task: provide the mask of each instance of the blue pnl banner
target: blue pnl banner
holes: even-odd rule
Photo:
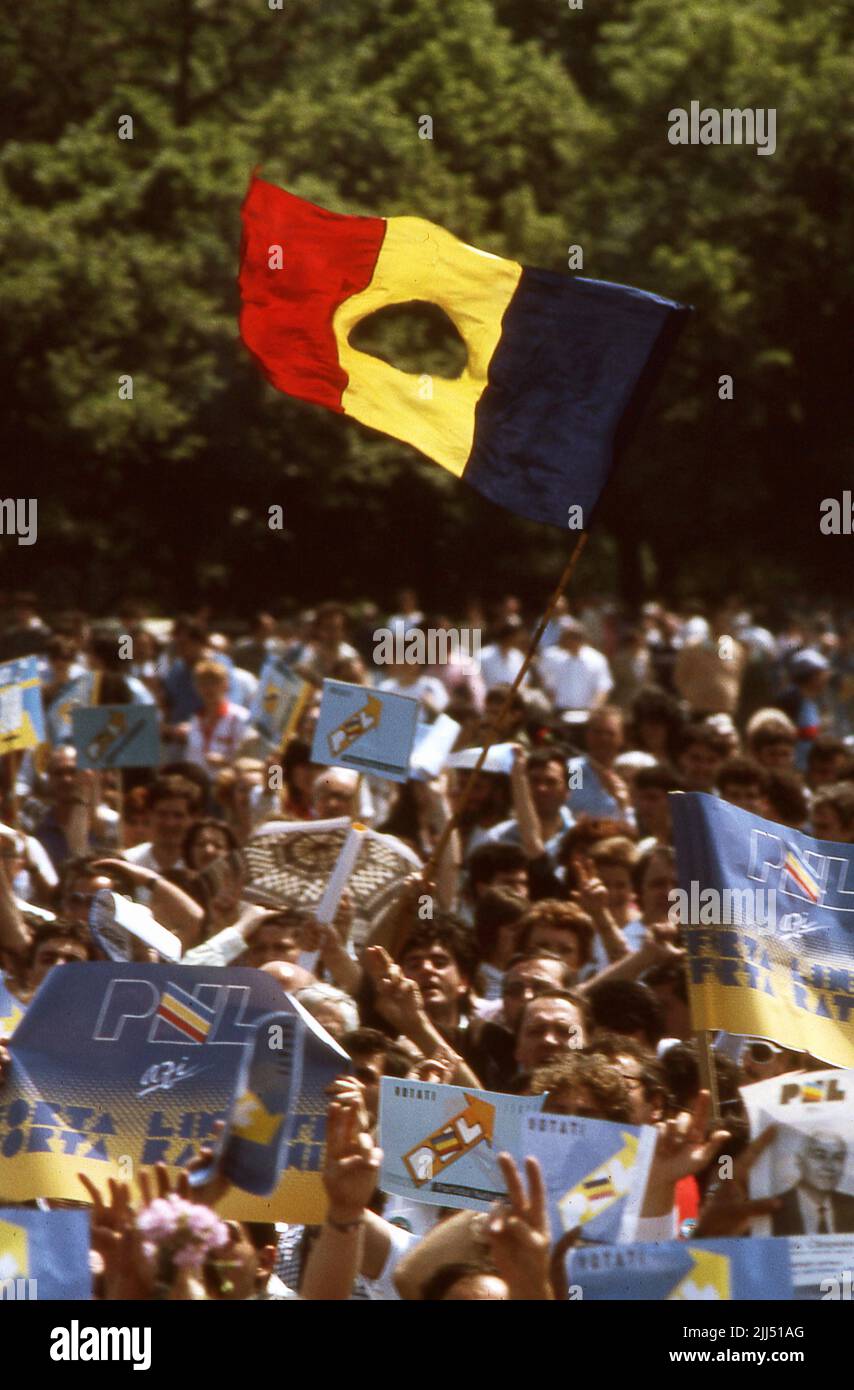
[[[854,845],[817,840],[789,827],[762,818],[704,793],[670,794],[679,885],[670,909],[677,910],[688,955],[692,1021],[697,1030],[723,1029],[731,1033],[766,1038],[844,1068],[854,1067]]]
[[[9,1200],[24,1201],[37,1197],[87,1200],[77,1175],[84,1172],[97,1186],[126,1176],[128,1158],[133,1170],[162,1161],[174,1171],[188,1163],[212,1136],[216,1121],[227,1118],[243,1053],[258,1018],[281,1007],[286,997],[272,977],[253,969],[95,962],[70,964],[53,970],[43,981],[9,1043],[11,1061],[0,1097],[0,1193]]]

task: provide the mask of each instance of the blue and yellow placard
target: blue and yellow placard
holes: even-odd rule
[[[842,1067],[854,1067],[854,845],[815,839],[705,794],[689,793],[670,795],[679,884],[671,910],[678,912],[688,956],[690,997],[694,1027],[701,1030],[724,1029],[731,1033],[764,1037]]]
[[[290,1008],[263,1016],[255,1026],[253,1039],[244,1051],[235,1093],[221,1146],[211,1165],[242,1190],[264,1198],[275,1192],[283,1172],[290,1168],[291,1145],[295,1147],[297,1169],[306,1137],[306,1123],[313,1143],[325,1140],[325,1127],[326,1090],[335,1077],[350,1071],[350,1058],[295,1000],[288,1000]],[[197,1180],[206,1181],[211,1169],[205,1169]]]
[[[82,1172],[102,1189],[108,1178],[125,1179],[143,1167],[163,1162],[174,1175],[214,1136],[216,1122],[228,1120],[243,1055],[263,1014],[291,1009],[290,1001],[273,978],[256,969],[94,962],[67,965],[48,974],[9,1043],[10,1071],[0,1096],[0,1200],[25,1201],[37,1196],[87,1200],[77,1175]],[[326,1102],[323,1077],[315,1085],[308,1065],[293,1099],[293,1139],[286,1158],[289,1165],[273,1195],[264,1199],[233,1189],[221,1211],[238,1219],[310,1221],[322,1219],[326,1201],[321,1182]]]
[[[73,742],[78,754],[78,767],[85,769],[102,769],[125,767],[156,767],[160,760],[159,713],[155,707],[139,705],[105,705],[73,708],[71,712]]]
[[[11,992],[0,973],[0,1038],[11,1036],[26,1011],[26,1006]]]
[[[522,1151],[522,1127],[525,1117],[540,1112],[544,1096],[524,1097],[441,1084],[385,1078],[381,1081],[379,1131],[384,1158],[380,1186],[384,1191],[428,1204],[487,1211],[493,1202],[506,1197],[506,1185],[496,1158],[504,1150],[518,1157]]]
[[[521,1154],[539,1160],[547,1193],[554,1237],[579,1227],[585,1239],[610,1242],[631,1240],[640,1214],[657,1133],[651,1126],[633,1126],[603,1120],[546,1113],[527,1117],[523,1129]]]
[[[250,709],[250,723],[270,745],[279,746],[294,730],[314,688],[312,684],[301,677],[281,656],[270,656],[266,661],[261,672],[257,691]]]
[[[585,1300],[704,1301],[757,1300],[786,1300],[794,1297],[790,1252],[785,1239],[729,1239],[638,1243],[571,1250],[566,1258],[571,1297]]]
[[[38,672],[38,660],[34,655],[0,664],[0,755],[20,749],[33,748],[45,740],[45,727],[41,695],[41,683]]]
[[[313,763],[343,767],[401,782],[408,780],[410,760],[419,712],[419,701],[413,697],[328,679],[323,682],[323,693],[311,754]]]
[[[86,671],[64,683],[56,692],[45,712],[45,716],[48,741],[54,746],[73,743],[72,711],[79,706],[89,706],[96,703],[101,682],[101,672]]]

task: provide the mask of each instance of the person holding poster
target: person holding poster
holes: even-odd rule
[[[195,763],[211,773],[228,764],[236,757],[249,723],[249,710],[226,699],[230,678],[228,668],[214,660],[202,660],[193,669],[194,682],[202,707],[190,720],[184,755],[187,761]]]

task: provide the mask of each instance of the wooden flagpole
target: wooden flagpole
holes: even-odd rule
[[[451,838],[472,796],[478,775],[484,766],[490,748],[498,741],[511,712],[517,692],[535,657],[542,637],[555,612],[559,601],[570,582],[587,542],[588,533],[583,531],[579,536],[547,607],[534,633],[524,660],[515,677],[502,706],[487,736],[457,807],[445,825],[427,863],[422,870],[422,880],[426,888],[434,882],[438,866]],[[399,949],[403,935],[403,922],[399,916],[394,937],[394,950]]]
[[[421,880],[427,889],[434,884],[437,871],[449,842],[472,796],[477,778],[493,745],[497,743],[515,701],[516,693],[530,668],[545,631],[566,588],[572,578],[587,542],[587,531],[581,531],[558,584],[537,626],[523,662],[520,667],[487,737],[455,811],[446,823],[421,874]],[[399,906],[392,937],[391,954],[395,955],[408,936],[404,919],[409,906],[405,897]]]
[[[709,1092],[711,1104],[710,1111],[710,1130],[715,1130],[721,1127],[720,1103],[716,1069],[711,1042],[711,1033],[707,1030],[697,1030],[694,1035],[696,1040],[701,1088]]]
[[[514,704],[516,694],[535,657],[540,641],[573,574],[588,539],[587,532],[582,532],[571,554],[563,573],[532,638],[524,660],[510,688],[481,751],[457,808],[445,826],[422,875],[426,881],[433,875],[449,840],[470,800],[477,775],[482,769],[490,748],[497,742]]]

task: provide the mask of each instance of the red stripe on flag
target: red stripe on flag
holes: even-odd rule
[[[384,218],[340,215],[318,207],[254,176],[242,209],[243,233],[239,282],[241,297],[240,330],[242,339],[271,384],[284,393],[340,411],[348,377],[341,365],[331,321],[338,306],[370,285],[387,226]],[[281,269],[270,268],[271,248],[281,247]]]
[[[818,901],[818,894],[813,888],[804,878],[799,866],[797,868],[787,863],[788,871],[798,885],[807,896],[813,901]]]
[[[198,1042],[204,1042],[207,1030],[198,1029],[170,1011],[167,1006],[161,1005],[157,1014],[171,1025]]]

